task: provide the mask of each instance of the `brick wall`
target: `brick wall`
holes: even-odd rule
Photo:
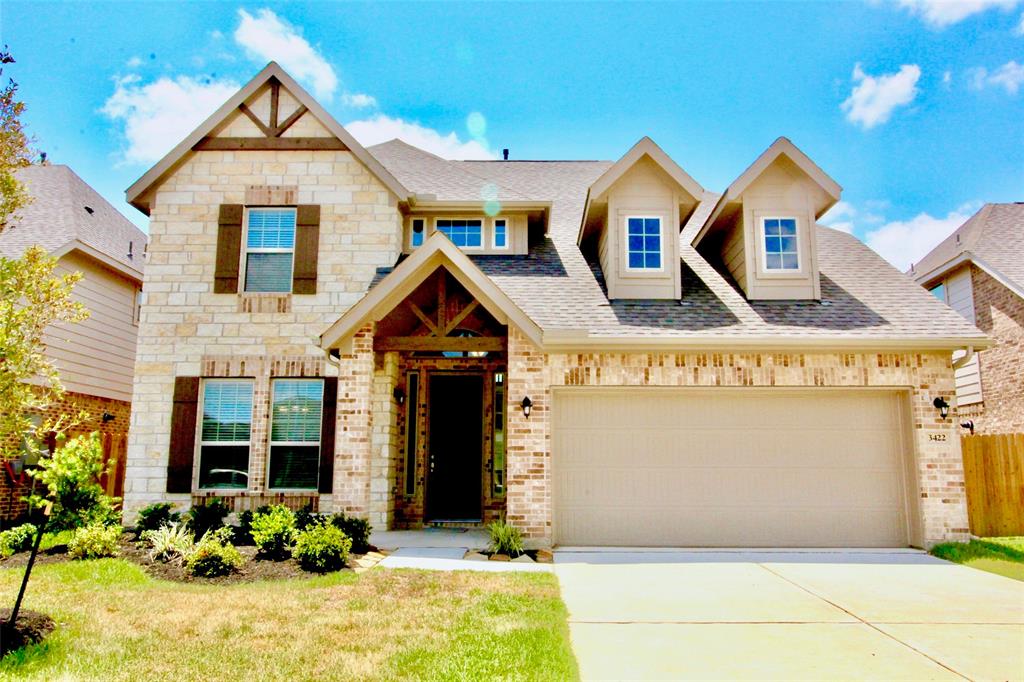
[[[509,329],[509,403],[514,408],[524,395],[530,397],[534,406],[528,420],[519,409],[509,409],[509,466],[507,510],[509,522],[521,528],[534,545],[552,541],[551,448],[550,424],[551,386],[614,386],[889,387],[907,390],[920,505],[918,510],[925,544],[967,538],[968,529],[958,428],[955,416],[943,422],[932,404],[933,397],[952,395],[955,379],[947,353],[889,354],[700,353],[656,354],[595,353],[591,354],[543,354],[517,331]]]
[[[972,418],[978,433],[1024,433],[1024,300],[976,266],[972,264],[971,271],[976,326],[996,340],[993,347],[979,353],[983,403],[961,410],[961,416]]]

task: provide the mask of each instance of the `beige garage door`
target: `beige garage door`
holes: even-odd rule
[[[897,392],[748,390],[744,389],[679,390],[677,389],[566,389],[555,392],[552,436],[556,543],[563,545],[791,547],[896,547],[908,544],[905,444],[901,395]]]

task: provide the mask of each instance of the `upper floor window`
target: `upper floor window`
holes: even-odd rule
[[[937,299],[946,304],[946,289],[944,283],[940,283],[929,290]]]
[[[246,379],[205,379],[203,383],[201,402],[202,421],[200,427],[198,488],[248,488],[248,476],[253,400],[253,381]]]
[[[247,212],[244,292],[264,292],[287,293],[292,291],[294,253],[295,243],[296,213],[295,208],[249,208]]]
[[[463,248],[482,248],[483,243],[482,239],[483,225],[481,219],[438,219],[435,225],[437,230],[445,234],[457,246]]]
[[[628,270],[660,270],[662,265],[661,219],[657,217],[632,216],[627,218],[627,256]]]
[[[495,249],[505,249],[508,245],[508,232],[507,221],[504,219],[495,219],[494,222],[493,245]]]
[[[321,428],[324,387],[322,379],[275,379],[272,384],[272,401],[269,470],[269,489],[290,489],[317,490],[319,477]]]
[[[799,262],[797,228],[797,221],[793,218],[765,218],[762,223],[763,231],[766,270],[799,270],[800,266]]]
[[[411,222],[411,232],[410,243],[413,248],[420,246],[423,243],[425,235],[425,221],[422,219],[413,219]]]

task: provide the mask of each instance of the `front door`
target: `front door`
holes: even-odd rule
[[[426,520],[431,521],[479,521],[482,517],[481,502],[483,403],[483,377],[478,375],[451,375],[439,374],[430,377],[428,472],[426,494]]]

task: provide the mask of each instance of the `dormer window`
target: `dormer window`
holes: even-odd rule
[[[797,229],[797,222],[795,218],[763,218],[762,223],[765,261],[764,266],[766,271],[795,271],[800,270]]]
[[[662,265],[661,217],[637,216],[630,216],[626,218],[627,244],[627,266],[629,270],[660,270]]]
[[[415,248],[421,246],[425,237],[425,219],[413,219],[412,221],[410,242],[412,247]]]
[[[506,249],[508,245],[507,223],[505,219],[494,219],[493,242],[493,247],[496,249]]]
[[[483,224],[481,219],[438,219],[435,224],[436,229],[445,234],[457,247],[469,249],[480,249],[483,245]]]

